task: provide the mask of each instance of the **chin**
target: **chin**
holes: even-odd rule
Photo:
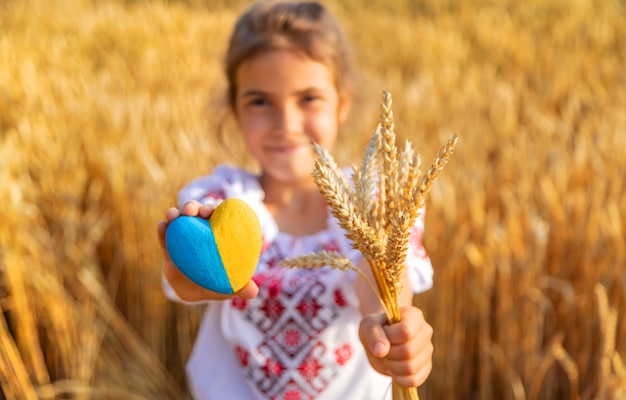
[[[312,169],[309,173],[301,174],[303,173],[294,174],[296,173],[292,174],[289,175],[285,174],[281,177],[283,182],[288,183],[294,183],[294,184],[313,181],[312,173]]]
[[[312,165],[310,169],[302,168],[295,170],[291,169],[289,170],[283,169],[272,175],[277,179],[285,183],[296,183],[312,181],[313,180],[312,173],[314,168]]]
[[[314,168],[314,162],[311,158],[305,159],[302,157],[294,157],[296,158],[282,159],[282,160],[275,158],[270,162],[265,164],[263,168],[264,174],[273,179],[283,182],[297,182],[312,179],[312,175]]]

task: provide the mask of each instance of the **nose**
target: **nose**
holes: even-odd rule
[[[276,108],[274,126],[274,130],[276,134],[286,136],[290,134],[301,132],[304,118],[302,111],[295,104],[287,103]]]

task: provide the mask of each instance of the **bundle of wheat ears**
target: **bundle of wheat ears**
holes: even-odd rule
[[[353,186],[349,183],[329,152],[314,143],[318,157],[313,174],[316,183],[355,249],[360,251],[371,267],[377,290],[367,276],[344,255],[337,253],[324,251],[284,260],[281,265],[292,267],[305,268],[329,267],[344,270],[354,270],[367,280],[379,299],[390,324],[400,321],[399,300],[405,275],[405,260],[408,247],[409,231],[424,206],[426,197],[434,182],[449,160],[457,141],[457,136],[453,135],[441,149],[428,171],[422,174],[420,157],[408,140],[403,150],[399,152],[396,143],[391,96],[389,92],[383,92],[382,107],[380,121],[366,150],[361,166],[353,166]],[[418,399],[417,389],[393,387],[394,400]]]

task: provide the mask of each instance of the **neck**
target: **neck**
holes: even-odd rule
[[[296,235],[305,235],[314,233],[322,230],[326,228],[327,211],[326,210],[326,201],[312,179],[308,179],[304,182],[295,183],[293,182],[286,183],[277,181],[269,181],[261,176],[261,185],[265,193],[264,203],[274,218],[280,230],[284,232]]]
[[[303,180],[298,182],[283,182],[270,179],[263,175],[260,178],[260,182],[265,194],[264,203],[282,207],[298,207],[298,205],[304,206],[313,200],[317,201],[321,195],[318,188],[312,178]]]

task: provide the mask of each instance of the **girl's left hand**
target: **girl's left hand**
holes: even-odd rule
[[[433,329],[425,320],[421,310],[412,306],[400,308],[401,321],[391,325],[386,325],[386,317],[384,313],[372,315],[363,318],[359,327],[359,335],[370,363],[375,370],[392,378],[394,382],[401,386],[408,387],[417,387],[424,383],[431,371],[433,348],[432,339]]]

